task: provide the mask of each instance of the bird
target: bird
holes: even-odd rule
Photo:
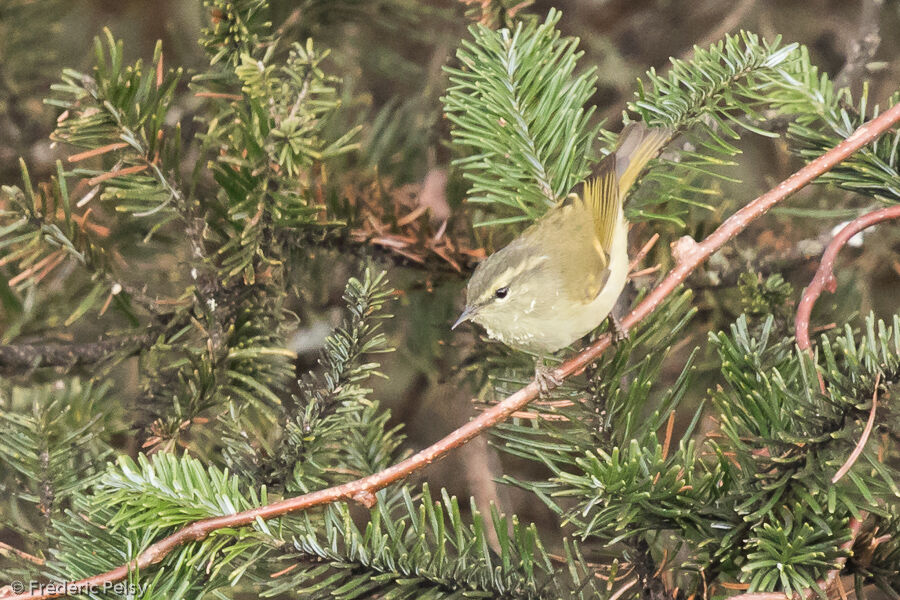
[[[594,173],[505,247],[489,256],[477,266],[467,285],[465,307],[452,329],[469,320],[482,326],[490,337],[516,349],[535,353],[537,357],[535,372],[542,391],[558,384],[543,366],[543,357],[570,345],[597,327],[609,316],[626,283],[628,272],[628,222],[624,215],[623,200],[645,167],[673,137],[672,129],[633,122],[623,129],[615,149],[598,163]],[[618,336],[627,335],[612,318]]]

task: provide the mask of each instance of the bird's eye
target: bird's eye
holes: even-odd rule
[[[495,292],[495,297],[498,299],[502,299],[506,298],[509,292],[509,288],[507,287],[500,287],[502,288],[498,288]]]

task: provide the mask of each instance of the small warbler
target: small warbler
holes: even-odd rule
[[[546,388],[548,373],[541,367],[543,356],[571,344],[598,326],[611,312],[626,283],[629,262],[627,242],[628,224],[623,211],[623,199],[646,165],[672,137],[672,130],[633,123],[621,132],[616,149],[599,163],[593,175],[581,185],[581,193],[572,193],[524,231],[509,244],[480,263],[468,283],[466,307],[452,328],[470,319],[484,327],[489,336],[515,348],[538,353],[536,373],[542,388]]]

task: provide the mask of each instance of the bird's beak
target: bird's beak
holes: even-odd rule
[[[470,319],[474,314],[476,309],[467,306],[464,310],[459,317],[451,327],[451,330],[455,329],[459,325],[464,322]]]

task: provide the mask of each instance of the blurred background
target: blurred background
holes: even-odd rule
[[[491,349],[475,329],[448,330],[462,306],[465,280],[478,257],[497,248],[514,233],[511,229],[472,230],[473,209],[465,203],[466,184],[452,168],[448,121],[442,115],[440,98],[448,84],[442,66],[453,64],[455,50],[471,21],[466,12],[479,2],[392,0],[273,0],[272,22],[291,40],[315,39],[317,46],[333,49],[326,68],[343,78],[344,120],[362,124],[361,148],[329,182],[337,197],[396,215],[429,206],[429,218],[393,224],[385,243],[359,243],[352,248],[309,246],[295,282],[298,325],[290,340],[303,370],[313,367],[324,337],[340,316],[341,296],[347,277],[358,273],[361,256],[372,256],[388,268],[392,285],[400,291],[389,327],[395,354],[387,355],[376,394],[392,411],[394,422],[404,424],[410,449],[422,448],[468,420],[492,395],[474,366]],[[637,79],[649,69],[666,70],[669,57],[690,58],[693,45],[705,46],[741,29],[806,45],[823,72],[843,76],[858,94],[867,80],[871,103],[885,100],[900,80],[900,3],[892,0],[562,0],[537,2],[523,9],[542,18],[552,5],[562,11],[561,30],[581,39],[581,68],[597,67],[598,89],[593,101],[606,128],[618,131],[625,102],[633,97]],[[162,39],[167,66],[182,65],[188,73],[206,65],[207,57],[195,41],[207,15],[202,3],[179,0],[0,0],[0,184],[20,184],[18,158],[23,156],[37,181],[55,172],[54,161],[62,156],[48,141],[58,112],[41,101],[64,67],[87,69],[92,61],[92,40],[105,26],[125,42],[126,59],[151,58],[156,39]],[[741,273],[780,274],[795,287],[780,318],[789,319],[799,292],[809,280],[833,228],[870,205],[868,200],[840,190],[809,188],[746,231],[690,280],[699,312],[681,351],[673,352],[664,372],[673,379],[692,347],[702,348],[692,402],[699,403],[716,381],[703,375],[707,332],[725,328],[749,306],[741,300]],[[821,299],[813,322],[822,327],[874,309],[880,318],[896,313],[900,270],[897,227],[883,226],[840,256],[837,294]],[[685,228],[643,222],[632,229],[633,252],[656,231],[662,236],[643,266],[669,267],[668,243],[686,233],[699,239],[733,211],[798,168],[778,140],[746,135],[734,174],[742,183],[721,185],[713,211],[696,210]],[[529,494],[494,483],[495,477],[527,467],[493,449],[489,438],[479,438],[421,474],[462,497],[474,495],[480,504],[492,501],[525,520],[554,523]],[[442,252],[402,246],[405,227],[417,227],[413,234],[433,235],[444,228],[455,246]],[[11,319],[0,311],[0,331],[5,339],[42,340],[42,331],[27,321],[10,330]],[[201,104],[184,85],[172,120],[181,120],[188,136],[192,135],[191,115]],[[119,394],[139,396],[135,364],[116,371]],[[142,432],[122,439],[122,450],[137,452]],[[90,339],[92,323],[84,320],[73,335]],[[370,242],[372,230],[358,221],[355,234]],[[659,273],[636,280],[635,287],[652,285]],[[96,325],[94,337],[107,329]]]

